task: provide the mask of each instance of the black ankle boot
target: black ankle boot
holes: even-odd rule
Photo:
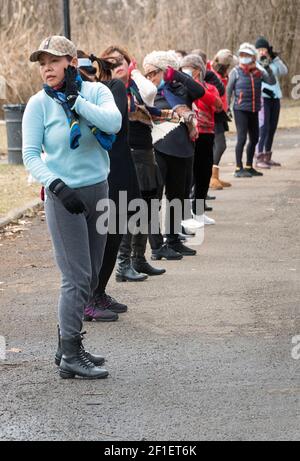
[[[141,282],[145,281],[148,277],[146,274],[137,272],[133,267],[130,261],[126,264],[119,264],[117,269],[116,272],[116,281],[119,282]]]
[[[61,378],[66,379],[72,379],[78,376],[82,378],[91,379],[103,379],[107,377],[109,373],[106,369],[97,367],[87,358],[86,353],[82,344],[82,335],[79,335],[73,338],[69,339],[61,338],[62,357],[59,369],[59,373]]]
[[[85,353],[87,359],[91,361],[95,366],[102,366],[105,362],[105,358],[101,356],[95,355],[93,355],[87,351],[84,350],[83,345],[82,347]],[[62,357],[61,338],[60,329],[58,325],[58,348],[55,357],[55,365],[60,366],[61,361]],[[86,332],[83,332],[81,335],[82,341]]]
[[[146,274],[149,276],[158,276],[162,275],[167,271],[164,269],[159,269],[155,268],[152,266],[147,262],[145,257],[134,257],[133,260],[133,267],[137,272],[141,273]]]

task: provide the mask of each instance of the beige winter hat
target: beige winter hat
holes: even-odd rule
[[[200,55],[196,54],[190,54],[186,56],[180,61],[180,67],[182,68],[187,67],[191,67],[195,69],[200,69],[203,76],[205,77],[206,71],[206,67],[204,62]]]
[[[146,72],[151,68],[155,68],[160,69],[166,71],[169,66],[179,71],[180,64],[179,60],[175,52],[171,51],[154,51],[147,55],[144,60],[143,65],[144,69]]]
[[[30,59],[31,62],[38,62],[39,58],[42,53],[47,53],[56,56],[60,57],[64,56],[77,57],[77,47],[70,40],[63,36],[51,36],[42,41],[39,47],[39,49],[31,54]]]
[[[214,58],[213,62],[226,66],[234,66],[238,64],[238,60],[237,56],[233,55],[233,53],[228,49],[220,49]]]

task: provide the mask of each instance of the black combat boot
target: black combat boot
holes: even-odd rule
[[[84,351],[87,358],[89,360],[96,366],[102,366],[105,362],[105,358],[101,356],[95,355],[90,354],[88,351]],[[58,348],[55,357],[55,365],[60,366],[61,361],[62,357],[61,338],[60,330],[59,326],[57,326],[58,330]],[[86,332],[81,333],[82,341],[84,336]]]
[[[87,358],[86,353],[82,344],[82,335],[80,334],[77,336],[69,339],[61,338],[62,357],[59,369],[59,374],[62,379],[74,379],[76,376],[87,379],[105,379],[109,374],[107,370],[103,368],[97,367]]]

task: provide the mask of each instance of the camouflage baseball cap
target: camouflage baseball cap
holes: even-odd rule
[[[52,55],[61,57],[64,56],[77,57],[77,49],[75,45],[70,40],[63,36],[51,36],[42,41],[39,47],[39,49],[31,54],[30,59],[31,62],[38,62],[39,58],[42,53],[47,53]]]

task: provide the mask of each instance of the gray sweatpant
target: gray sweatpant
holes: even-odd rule
[[[84,307],[89,301],[98,283],[98,278],[102,264],[107,236],[98,234],[96,227],[97,219],[101,216],[101,212],[96,211],[97,202],[108,197],[108,183],[105,181],[96,185],[76,189],[85,204],[87,211],[79,215],[73,215],[67,211],[59,199],[51,191],[47,190],[47,198],[45,204],[46,219],[51,236],[57,264],[61,272],[62,278],[61,290],[59,302],[59,323],[62,337],[69,338],[76,336],[81,332]]]

